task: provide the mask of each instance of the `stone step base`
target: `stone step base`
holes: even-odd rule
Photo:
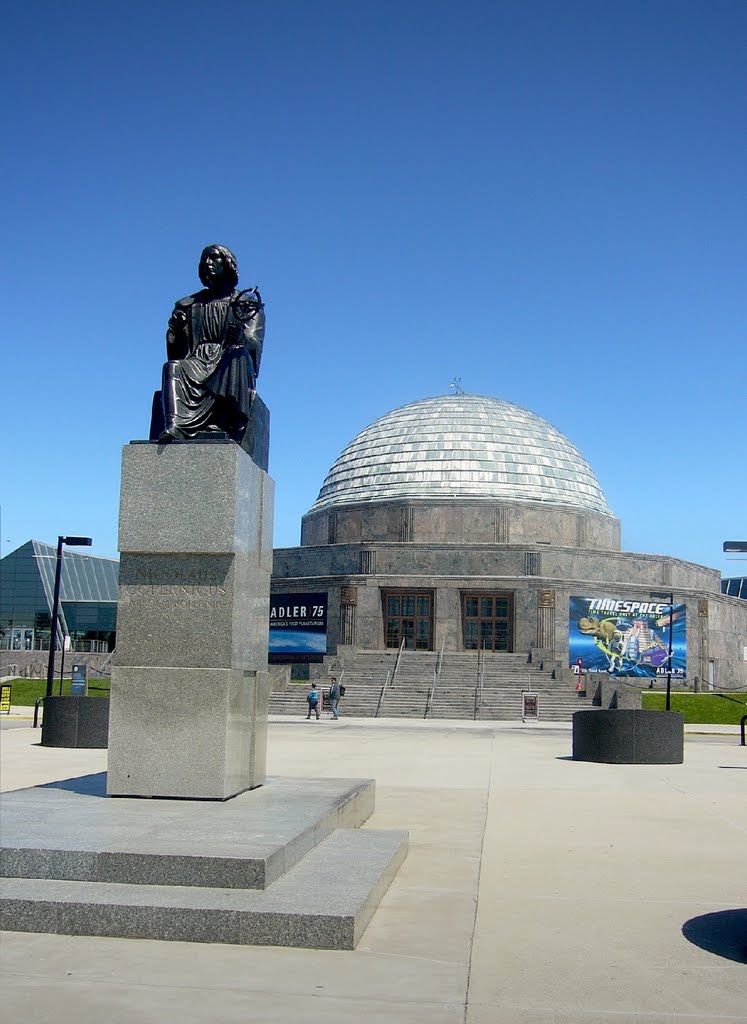
[[[271,777],[264,786],[226,801],[208,801],[106,797],[106,773],[0,794],[0,818],[2,822],[0,927],[8,930],[347,949],[353,948],[407,851],[407,833],[358,829],[375,808],[374,780]]]
[[[375,784],[373,780],[269,778],[264,786],[224,802],[106,797],[106,772],[58,783],[6,793],[1,795],[2,843],[0,850],[0,875],[85,881],[234,888],[266,888],[337,828],[356,828],[369,818],[375,807]]]
[[[0,904],[0,926],[6,930],[96,936],[328,949],[354,949],[407,852],[407,832],[343,829],[334,832],[266,890],[204,888],[195,886],[166,886],[28,878],[4,879]]]

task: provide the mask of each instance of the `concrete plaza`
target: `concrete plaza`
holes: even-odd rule
[[[570,728],[526,724],[343,719],[335,721],[272,720],[267,771],[284,776],[374,777],[377,784],[376,811],[366,826],[410,831],[410,852],[354,952],[195,944],[2,932],[2,1020],[27,1024],[75,1024],[82,1019],[118,1024],[277,1022],[343,1024],[360,1020],[397,1024],[656,1024],[733,1024],[747,1021],[747,966],[727,956],[730,947],[700,918],[744,907],[747,902],[747,753],[734,729],[688,730],[684,765],[620,766],[573,762]],[[9,790],[106,770],[106,751],[40,748],[38,729],[2,728],[2,790]]]

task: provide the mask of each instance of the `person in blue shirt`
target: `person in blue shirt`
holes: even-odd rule
[[[312,711],[314,711],[318,721],[320,716],[319,700],[320,698],[319,690],[313,685],[307,696],[308,708],[307,720],[311,718]]]

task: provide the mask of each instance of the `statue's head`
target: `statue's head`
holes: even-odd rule
[[[232,289],[236,287],[238,280],[238,264],[235,256],[227,247],[220,245],[210,245],[205,248],[201,255],[198,271],[200,280],[204,286],[209,288],[215,281],[216,272],[222,265],[222,271],[220,275]]]

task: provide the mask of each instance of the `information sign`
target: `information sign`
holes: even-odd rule
[[[522,721],[529,719],[539,719],[539,696],[538,692],[522,691]]]
[[[75,664],[72,666],[71,679],[71,695],[76,696],[87,696],[87,665],[79,665]]]
[[[269,663],[322,662],[327,650],[327,592],[272,593],[270,601],[269,640]]]

